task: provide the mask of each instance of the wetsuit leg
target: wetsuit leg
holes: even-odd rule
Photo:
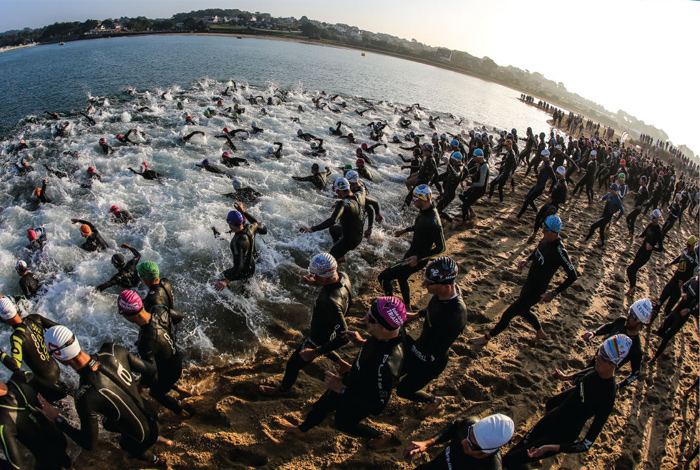
[[[603,234],[606,226],[610,219],[604,216],[603,216],[591,225],[589,232],[585,239],[586,241],[590,239],[596,229],[600,229],[601,240],[604,240],[604,236]]]
[[[150,387],[149,394],[162,405],[174,413],[179,414],[183,411],[182,407],[176,399],[167,395],[174,385],[180,378],[182,374],[182,357],[178,354],[176,359],[170,365],[167,369],[163,368],[158,368],[158,380]]]
[[[665,310],[667,315],[673,308],[680,297],[680,292],[679,281],[675,275],[667,282],[662,291],[656,304],[657,308],[659,311],[666,301],[669,300],[669,302]],[[673,295],[677,292],[677,295]]]
[[[342,238],[343,234],[343,230],[341,225],[339,224],[335,224],[329,228],[329,232],[331,236],[334,243],[336,243]]]
[[[398,280],[403,299],[405,305],[410,305],[410,286],[408,282],[409,277],[417,272],[422,270],[427,264],[428,260],[417,263],[416,267],[411,267],[406,264],[400,263],[386,269],[379,274],[378,279],[383,289],[386,296],[393,296],[393,286],[392,282],[394,279]]]
[[[441,216],[443,212],[447,207],[453,201],[456,196],[455,190],[448,192],[446,191],[443,195],[438,203],[436,208],[438,212]]]
[[[637,275],[638,271],[649,261],[651,255],[651,251],[644,250],[640,252],[639,251],[632,263],[627,269],[626,273],[631,287],[636,287]]]
[[[488,194],[489,199],[492,197],[496,187],[504,178],[504,174],[500,174],[491,182],[489,190],[489,196]],[[503,184],[501,184],[499,189],[502,195],[502,190]],[[502,201],[502,196],[501,199]]]
[[[66,454],[67,444],[65,436],[59,429],[54,427],[49,434],[42,436],[42,441],[38,449],[32,446],[31,450],[36,460],[36,470],[60,470],[64,468],[70,468],[72,464],[71,458]]]
[[[504,312],[498,322],[489,333],[489,336],[493,338],[505,330],[511,321],[516,316],[522,316],[537,332],[542,328],[535,314],[530,311],[531,307],[538,303],[540,299],[540,296],[529,295],[526,297],[520,297],[510,306]]]
[[[401,381],[397,387],[397,395],[401,397],[415,402],[426,403],[433,403],[436,397],[421,390],[443,372],[448,362],[448,357],[443,358],[439,358],[435,361],[431,363],[425,363],[418,360],[411,360],[408,366],[408,373]],[[408,356],[412,352],[406,352]]]
[[[119,443],[121,448],[130,454],[131,457],[150,463],[154,461],[155,456],[150,448],[154,445],[158,438],[158,427],[155,420],[150,420],[146,423],[147,427],[145,431],[146,437],[143,442],[139,442],[125,435],[122,435]]]
[[[594,198],[594,181],[592,180],[588,182],[587,183],[586,191],[587,195],[589,204],[593,202]]]
[[[668,344],[682,328],[690,317],[690,314],[683,316],[679,313],[683,308],[678,308],[667,317],[659,331],[662,338],[654,357],[660,356],[664,351],[668,345]]]
[[[536,233],[542,225],[547,216],[556,213],[556,207],[550,204],[544,204],[537,213],[534,225],[533,233]]]
[[[301,358],[300,353],[301,349],[305,349],[306,341],[304,341],[292,354],[287,363],[284,376],[282,380],[280,388],[286,391],[292,388],[298,377],[300,370],[310,363]],[[312,345],[307,347],[313,347]]]
[[[361,423],[362,420],[369,416],[371,412],[362,398],[347,394],[341,396],[340,405],[336,410],[335,425],[336,429],[342,432],[356,437],[372,439],[383,437],[383,432]]]
[[[641,209],[636,209],[636,208],[628,214],[625,220],[629,231],[632,232],[634,231],[634,227],[635,225],[636,219],[641,212]]]
[[[529,205],[536,213],[538,209],[534,203],[534,202],[541,194],[543,190],[538,188],[535,188],[528,193],[521,209],[517,216],[519,219],[526,211]]]
[[[356,248],[361,242],[361,238],[357,241],[348,240],[347,238],[343,237],[336,241],[329,251],[330,254],[337,260],[343,257],[350,251]]]

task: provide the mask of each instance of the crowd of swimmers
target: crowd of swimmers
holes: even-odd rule
[[[506,451],[518,426],[503,409],[484,416],[453,416],[438,433],[406,444],[403,457],[409,459],[437,445],[444,449],[417,469],[520,469],[558,454],[588,452],[605,426],[619,392],[637,379],[643,366],[641,332],[651,328],[661,310],[665,312],[657,332],[661,339],[650,361],[655,363],[691,315],[698,318],[698,244],[695,235],[676,243],[684,214],[688,224],[698,223],[698,168],[678,159],[666,160],[607,138],[535,133],[529,127],[522,138],[515,129],[491,132],[478,129],[451,134],[436,131],[446,118],[421,116],[419,104],[396,110],[398,134],[418,122],[430,130],[386,137],[395,124],[375,119],[364,134],[344,133],[341,120],[328,133],[356,147],[354,164],[335,169],[313,164],[310,175],[293,177],[323,191],[332,172],[342,172],[331,184],[336,198],[326,219],[298,227],[302,234],[328,230],[333,242],[311,258],[301,282],[317,288],[308,332],[289,357],[280,380],[259,385],[261,396],[291,397],[300,371],[323,355],[336,365],[324,375],[325,390],[298,424],[279,418],[278,425],[292,436],[303,437],[333,413],[335,429],[368,441],[372,449],[392,445],[392,434],[366,424],[366,417],[381,414],[394,395],[421,404],[423,418],[441,411],[446,399],[425,390],[449,366],[451,347],[467,326],[466,292],[458,286],[459,266],[447,253],[444,230],[473,229],[478,217],[491,217],[494,205],[513,195],[515,184],[525,185],[532,171],[534,180],[512,222],[520,224],[532,208],[531,250],[516,266],[528,272],[519,295],[485,334],[468,339],[471,345],[485,345],[507,330],[514,317],[522,316],[533,329],[535,344],[548,336],[532,307],[553,301],[582,276],[571,261],[560,235],[563,227],[559,213],[584,204],[602,203],[601,217],[592,224],[582,244],[598,232],[600,250],[607,250],[606,232],[626,214],[626,239],[641,241],[628,271],[630,308],[610,315],[604,324],[583,334],[583,340],[593,343],[585,369],[576,372],[552,371],[552,378],[569,383],[571,387],[549,399],[536,422]],[[24,446],[33,455],[38,469],[73,468],[66,438],[91,451],[99,439],[99,416],[105,429],[120,435],[119,445],[133,457],[159,467],[167,464],[153,446],[173,444],[159,434],[158,417],[151,402],[143,398],[142,389],[179,419],[188,419],[194,411],[187,403],[190,392],[177,383],[182,375],[183,357],[176,330],[185,315],[176,308],[173,286],[154,261],[142,260],[140,251],[127,244],[110,258],[116,273],[95,288],[101,292],[117,287],[116,312],[139,330],[135,353],[113,341],[95,350],[85,351],[76,335],[67,327],[32,311],[31,300],[43,292],[27,261],[16,261],[20,294],[0,297],[0,318],[12,329],[10,354],[0,353],[0,359],[13,375],[0,386],[0,436],[8,468],[28,469]],[[353,298],[353,273],[341,269],[347,258],[372,233],[373,223],[382,223],[381,193],[370,197],[364,181],[372,181],[373,151],[398,143],[413,156],[399,155],[395,171],[407,170],[405,207],[414,206],[413,222],[392,234],[411,238],[406,253],[381,268],[376,279],[385,295],[372,301],[364,317],[364,331],[350,329],[346,320]],[[261,194],[234,181],[233,208],[226,216],[233,263],[213,284],[217,292],[251,278],[256,272],[256,237],[268,233],[262,214],[254,215],[248,208]],[[207,107],[203,116],[222,115],[240,125],[244,99],[250,108],[285,104],[289,94],[279,89],[271,96],[244,97],[235,83],[218,95],[215,107]],[[638,274],[654,253],[666,250],[678,255],[664,266],[675,270],[657,299],[635,298]],[[249,129],[224,129],[220,136],[230,148],[222,154],[222,165],[229,167],[250,164],[246,158],[233,157],[235,136],[264,133],[253,121]],[[87,220],[72,218],[84,240],[81,249],[96,253],[110,248],[97,226]],[[69,394],[59,363],[75,371],[80,379],[73,398],[77,419],[65,418],[65,404],[55,405]],[[37,260],[49,239],[44,227],[26,228],[28,261]],[[315,112],[349,113],[348,104],[322,93],[314,98]],[[408,279],[418,276],[430,300],[425,308],[415,311]],[[309,155],[324,156],[323,139],[299,129],[293,138],[312,143]],[[115,223],[128,224],[134,219],[127,209],[113,205],[108,212]],[[139,145],[140,131],[132,129],[115,137],[120,145]],[[51,204],[48,176],[33,195],[42,204]],[[153,181],[163,177],[145,163],[133,173]],[[360,347],[351,363],[336,352],[350,343]],[[274,142],[267,152],[275,158],[283,158],[284,142]],[[217,175],[227,172],[206,159],[198,166]],[[67,121],[55,129],[57,136],[68,137],[72,124]],[[92,166],[88,168],[84,185],[102,177]],[[16,166],[22,177],[34,171],[26,160]],[[104,138],[97,143],[104,155],[114,151]],[[560,267],[566,276],[555,286],[549,285]],[[416,338],[404,329],[409,322],[418,323]],[[620,379],[618,369],[630,363],[630,376]],[[375,109],[366,99],[358,116]],[[50,175],[60,178],[61,169],[46,167]],[[135,291],[140,283],[148,289],[144,298]],[[94,125],[90,109],[79,114]],[[24,140],[14,148],[18,153],[29,148]],[[194,131],[181,136],[186,141],[203,132]],[[574,198],[585,189],[586,201]],[[149,108],[136,105],[138,113]],[[185,126],[195,120],[187,115]]]

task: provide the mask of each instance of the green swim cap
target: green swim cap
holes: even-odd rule
[[[347,164],[344,166],[344,170],[352,170],[353,168],[351,164]]]
[[[147,280],[152,281],[159,278],[159,267],[155,262],[151,261],[146,261],[139,264],[137,269],[140,276]]]
[[[621,181],[625,181],[626,180],[626,176],[625,173],[620,173],[618,176],[618,177]]]

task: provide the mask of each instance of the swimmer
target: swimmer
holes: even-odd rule
[[[318,163],[314,163],[311,168],[312,175],[304,177],[292,176],[292,179],[299,182],[312,182],[316,189],[321,190],[325,190],[327,185],[327,177],[331,174],[331,170],[326,166],[325,168],[325,172],[321,173]]]
[[[119,224],[123,224],[125,225],[132,221],[133,219],[132,215],[126,210],[121,210],[117,205],[112,205],[109,210],[110,213],[114,222]]]
[[[31,271],[29,271],[26,262],[22,260],[16,262],[15,268],[17,273],[20,277],[19,284],[21,290],[25,298],[30,299],[36,296],[40,287],[39,282]]]
[[[163,176],[150,168],[145,160],[142,164],[141,170],[142,171],[138,172],[129,166],[128,169],[135,174],[139,175],[148,180],[158,180]]]
[[[279,159],[282,157],[282,153],[283,145],[281,142],[273,142],[273,146],[277,146],[277,148],[272,147],[268,147],[268,155],[274,156],[275,158]]]
[[[49,177],[47,177],[43,180],[41,188],[36,188],[33,193],[37,198],[41,204],[46,203],[51,203],[52,199],[48,195],[46,190],[49,179]]]
[[[129,139],[129,137],[133,132],[135,136],[136,135],[140,132],[136,129],[130,129],[125,135],[121,134],[121,133],[116,135],[115,138],[119,141],[124,144],[127,144],[138,145],[138,143],[133,141]]]
[[[223,194],[223,196],[248,204],[251,204],[257,200],[263,194],[250,187],[244,187],[238,178],[232,178],[232,183],[234,188],[234,192],[230,193]]]
[[[112,150],[113,150],[111,146],[108,145],[105,138],[101,138],[99,141],[99,144],[102,150],[105,155],[109,155]]]
[[[249,166],[250,164],[247,159],[236,157],[231,156],[229,152],[226,151],[222,153],[222,158],[221,163],[226,166],[230,168],[234,167],[238,167],[242,164]]]
[[[89,222],[81,219],[73,218],[70,223],[74,224],[78,223],[82,224],[80,228],[80,234],[86,239],[85,243],[81,247],[83,250],[91,252],[97,251],[101,251],[107,248],[108,246],[96,227]]]
[[[124,242],[120,247],[130,250],[134,257],[128,263],[124,256],[119,253],[113,255],[111,259],[111,263],[118,272],[112,276],[109,280],[97,286],[96,289],[101,292],[113,286],[118,285],[125,289],[133,288],[139,285],[140,279],[137,271],[137,267],[141,257],[140,252]]]
[[[200,131],[195,131],[183,136],[182,139],[185,142],[189,142],[191,138],[197,135],[201,135],[204,137],[206,134],[204,132]]]

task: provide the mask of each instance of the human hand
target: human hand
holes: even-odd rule
[[[229,283],[229,281],[227,280],[221,280],[216,283],[214,287],[216,291],[221,291],[225,288],[226,288]]]
[[[300,351],[299,355],[304,361],[309,362],[313,361],[317,356],[318,358],[318,354],[315,349],[308,348],[310,349],[305,349],[301,351]]]

